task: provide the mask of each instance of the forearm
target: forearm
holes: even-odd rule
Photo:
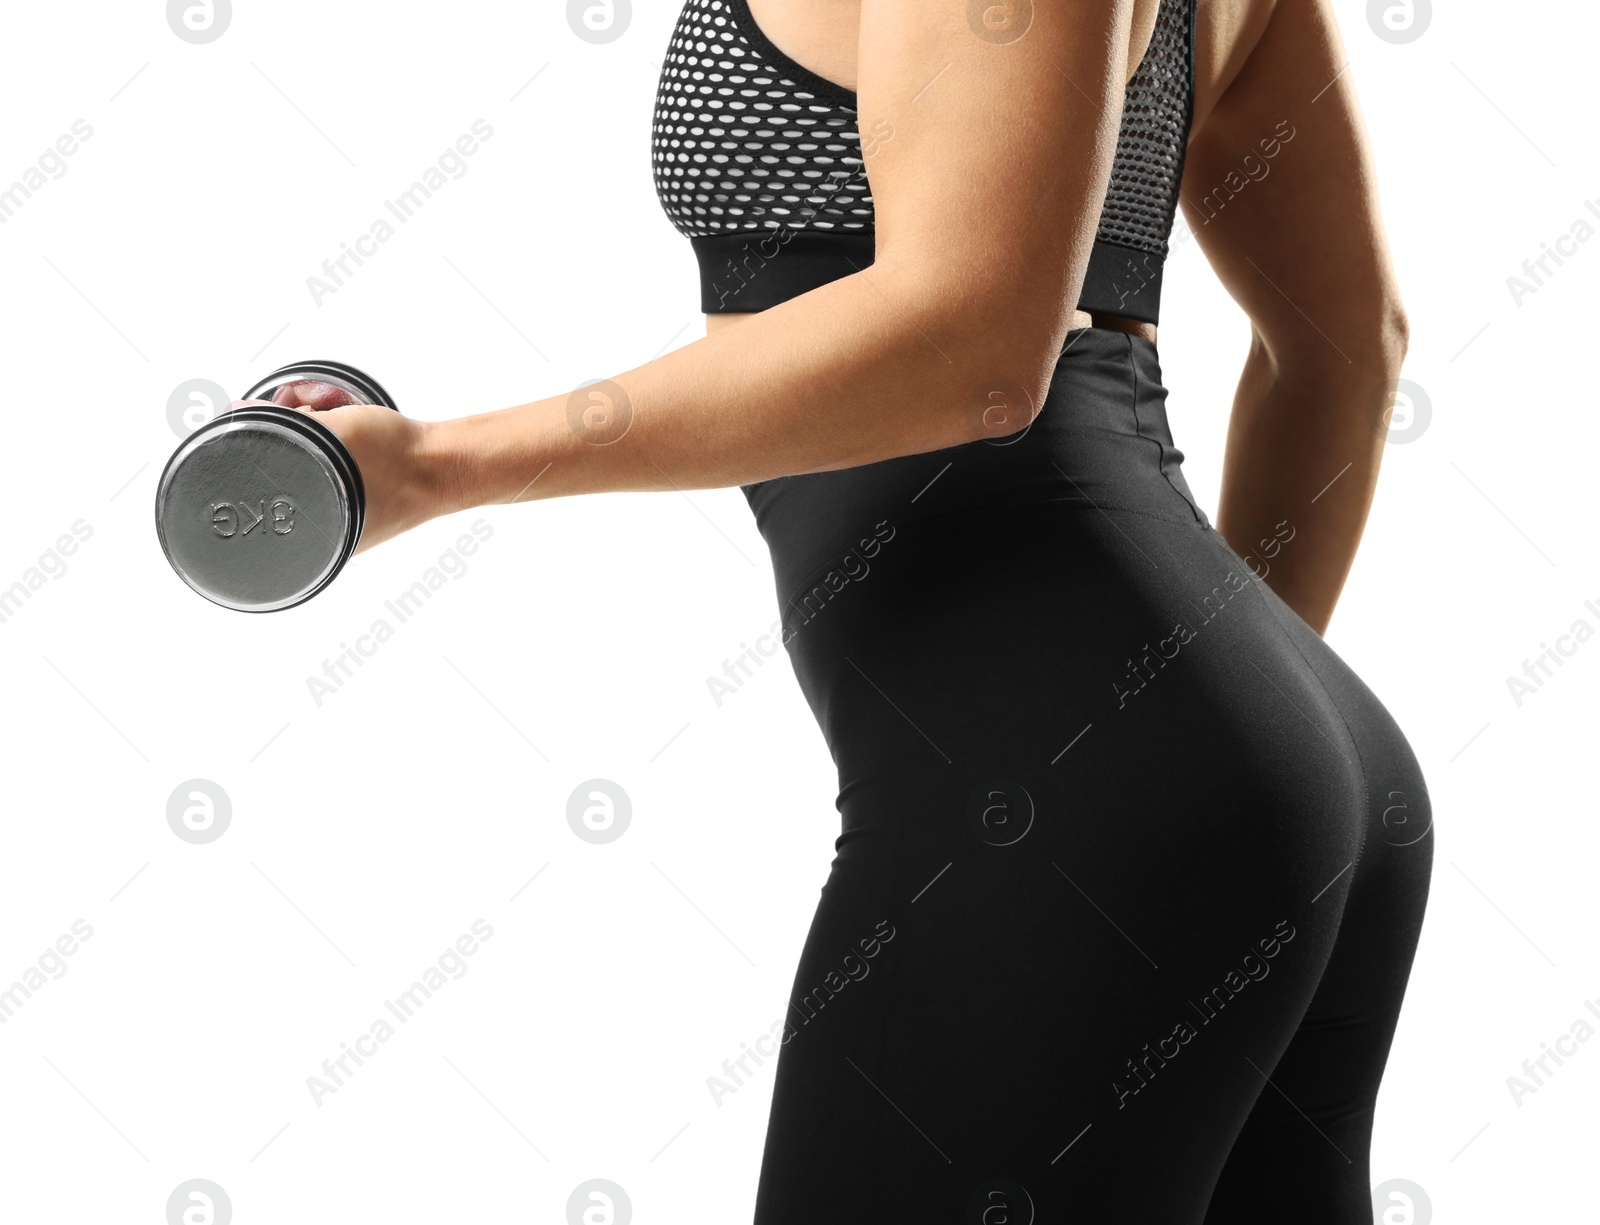
[[[925,5],[916,0],[878,0],[861,8],[858,128],[885,136],[862,148],[870,162],[876,263],[611,379],[625,394],[632,422],[614,442],[589,441],[569,426],[566,395],[444,424],[434,433],[442,448],[448,508],[586,493],[724,487],[805,472],[852,467],[1017,431],[1042,404],[1081,286],[1110,175],[1128,75],[1133,5],[1127,0],[1068,0],[1037,8],[1024,36],[998,41],[976,36],[966,4]]]
[[[1040,404],[1053,362],[1047,361],[1057,321],[1021,325],[1001,311],[974,311],[959,295],[879,264],[773,308],[609,380],[622,396],[591,396],[587,390],[430,425],[425,463],[442,513],[478,505],[610,491],[659,491],[745,484],[793,473],[853,466],[1010,432],[1028,423],[1029,403]],[[612,406],[609,419],[584,420],[581,407],[589,401]],[[999,409],[990,393],[1021,388]],[[972,296],[988,301],[986,287],[972,286]]]
[[[1196,70],[1216,100],[1191,138],[1185,165],[1183,206],[1197,240],[1234,300],[1251,320],[1253,339],[1230,421],[1216,526],[1242,556],[1262,558],[1265,581],[1319,633],[1326,629],[1366,524],[1385,444],[1384,387],[1398,378],[1409,332],[1383,226],[1374,169],[1331,0],[1298,0],[1265,6],[1266,24],[1253,23],[1234,44],[1248,50],[1244,60],[1202,62]],[[1211,14],[1213,29],[1232,11],[1225,5]]]
[[[1383,455],[1387,425],[1381,389],[1398,375],[1399,356],[1382,352],[1357,363],[1274,362],[1264,344],[1253,345],[1238,387],[1228,433],[1216,528],[1278,595],[1320,634],[1325,632],[1350,569],[1367,520]]]

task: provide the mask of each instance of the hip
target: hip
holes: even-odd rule
[[[1381,773],[1416,774],[1409,747],[1375,694],[1266,581],[1277,556],[1296,547],[1293,523],[1243,556],[1216,532],[1188,487],[1169,426],[1155,347],[1137,337],[1097,329],[1074,334],[1033,425],[1016,435],[849,469],[780,478],[744,489],[772,555],[786,651],[839,769],[847,834],[855,814],[882,813],[910,802],[937,804],[955,779],[975,785],[992,776],[1075,779],[1076,792],[1093,776],[1107,805],[1165,785],[1176,770],[1199,795],[1232,796],[1243,812],[1279,811],[1317,792],[1337,811],[1359,814],[1370,802],[1363,756],[1392,759]]]

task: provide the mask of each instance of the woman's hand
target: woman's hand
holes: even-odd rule
[[[357,554],[446,512],[439,469],[429,445],[432,424],[415,420],[384,406],[356,403],[350,393],[326,383],[304,380],[280,387],[273,398],[276,403],[315,415],[319,423],[331,430],[348,449],[360,472],[366,495],[366,517]]]

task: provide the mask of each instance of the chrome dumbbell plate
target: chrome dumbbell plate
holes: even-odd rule
[[[191,588],[215,603],[238,611],[269,612],[294,606],[314,596],[337,576],[359,541],[365,515],[365,494],[359,470],[341,441],[311,413],[274,405],[250,404],[229,410],[194,432],[171,456],[158,483],[155,512],[158,537],[170,564]],[[395,406],[381,386],[354,368],[330,362],[300,362],[281,368],[251,388],[244,400],[267,400],[291,383],[310,380],[339,386],[362,402]]]

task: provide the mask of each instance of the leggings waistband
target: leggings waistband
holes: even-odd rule
[[[844,469],[787,476],[742,487],[772,556],[780,601],[842,557],[899,527],[979,510],[1026,516],[1029,503],[1068,503],[1093,511],[1124,511],[1209,528],[1182,474],[1183,454],[1173,442],[1165,410],[1166,395],[1155,345],[1142,337],[1109,329],[1083,328],[1068,334],[1044,404],[1031,425],[1015,434]]]

